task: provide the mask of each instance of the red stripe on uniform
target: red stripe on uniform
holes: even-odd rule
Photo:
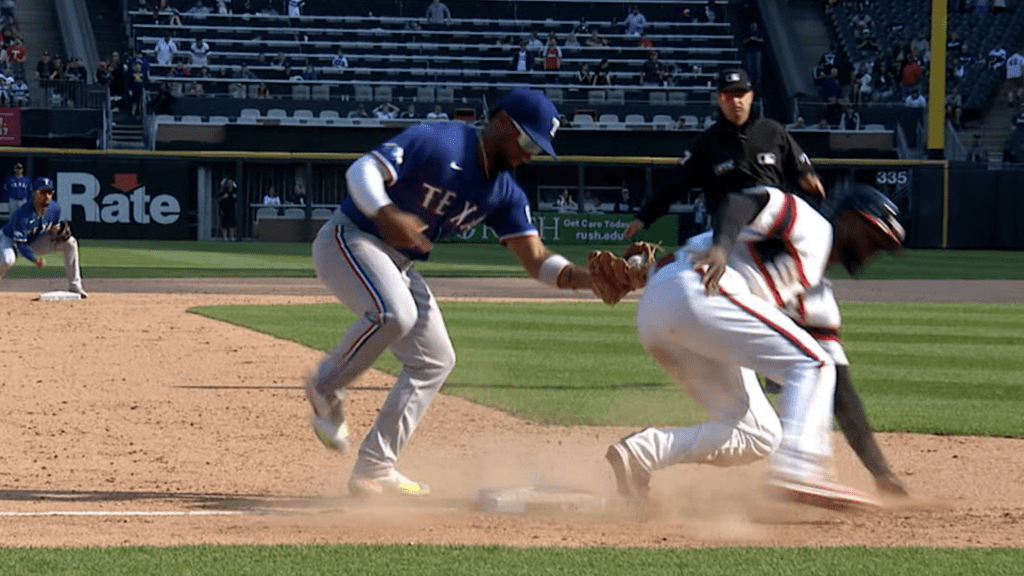
[[[741,309],[753,316],[788,340],[810,358],[818,362],[823,366],[825,361],[816,354],[809,348],[802,343],[798,337],[753,309],[743,304],[734,296],[720,289],[720,292],[734,304]]]
[[[784,247],[795,263],[800,283],[805,288],[809,288],[810,284],[807,278],[802,261],[799,254],[791,240],[792,232],[795,226],[797,218],[797,206],[795,197],[788,194],[785,197],[784,204],[780,214],[772,228],[770,235],[777,236],[783,241]]]
[[[755,264],[758,268],[768,287],[774,299],[777,306],[783,307],[784,303],[780,293],[772,277],[766,267],[762,258],[755,248],[753,244],[747,244],[748,249]]]

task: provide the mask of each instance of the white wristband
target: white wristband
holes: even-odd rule
[[[572,264],[568,259],[563,256],[557,254],[553,254],[546,259],[541,265],[538,271],[537,279],[542,282],[557,287],[557,281],[560,274],[566,266],[571,266]]]
[[[373,156],[365,155],[354,162],[345,173],[349,194],[360,211],[372,218],[383,207],[393,202],[386,191],[385,184],[387,176],[383,167]]]

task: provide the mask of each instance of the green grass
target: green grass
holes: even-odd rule
[[[938,576],[972,574],[995,576],[1020,574],[1024,550],[1000,548],[959,550],[916,548],[721,548],[656,550],[629,548],[589,548],[585,549],[484,547],[421,545],[412,546],[342,545],[280,545],[256,547],[207,545],[186,547],[145,547],[66,549],[0,549],[0,561],[6,576],[45,574],[52,576],[206,575],[245,574],[250,576],[296,574],[414,574],[418,576],[469,574],[476,576],[531,576],[547,574],[580,575],[745,575],[756,574],[815,576],[894,576],[917,575]]]
[[[440,303],[459,360],[443,391],[539,422],[572,425],[687,425],[705,418],[701,410],[671,381],[640,347],[634,327],[635,303],[624,302],[611,309],[600,303],[495,303],[444,302]],[[851,371],[876,429],[889,431],[1024,437],[1020,416],[1024,411],[1024,306],[982,304],[848,303],[841,305],[844,319],[843,339],[851,362]],[[194,308],[195,312],[324,350],[332,348],[355,317],[339,304],[279,306],[227,306]],[[376,367],[397,374],[398,363],[386,354]]]
[[[80,243],[82,274],[87,278],[310,277],[315,276],[310,258],[310,245],[305,243],[157,241],[135,240],[86,240]],[[897,256],[882,255],[861,277],[871,279],[1024,279],[1024,252],[908,250]],[[525,272],[507,249],[497,244],[440,244],[426,262],[417,263],[417,268],[426,276],[467,277],[525,277]],[[53,261],[41,271],[20,257],[8,274],[10,278],[63,278],[63,271],[59,261]],[[574,262],[585,262],[587,253],[595,249],[622,250],[622,246],[590,245],[551,246]],[[835,268],[829,272],[836,278],[847,278],[843,270]],[[675,246],[666,246],[666,250],[674,250]]]

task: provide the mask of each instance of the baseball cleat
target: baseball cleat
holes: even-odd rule
[[[396,471],[392,471],[384,476],[374,478],[354,476],[349,480],[348,486],[350,494],[355,497],[403,496],[419,497],[431,494],[429,486],[423,483],[413,481]]]
[[[768,487],[782,499],[837,511],[843,511],[859,508],[877,508],[881,506],[879,502],[867,493],[833,482],[825,480],[806,480],[774,476],[768,479]]]
[[[348,427],[344,417],[342,399],[334,395],[328,398],[320,394],[313,385],[307,385],[307,398],[311,404],[312,410],[310,417],[310,421],[316,437],[329,449],[345,452],[349,449],[350,444]]]
[[[634,503],[642,503],[647,501],[649,489],[650,474],[637,459],[627,445],[623,440],[609,446],[605,457],[614,471],[618,493],[627,500]]]
[[[79,294],[81,299],[85,299],[89,297],[88,293],[84,289],[80,287],[71,287],[70,292],[74,293]]]

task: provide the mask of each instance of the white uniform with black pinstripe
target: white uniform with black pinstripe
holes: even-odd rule
[[[772,455],[771,466],[776,475],[809,480],[826,479],[830,472],[832,415],[835,374],[833,357],[785,312],[785,308],[797,318],[806,310],[803,296],[821,284],[832,244],[832,228],[828,221],[802,200],[769,188],[769,202],[742,234],[729,256],[729,267],[720,282],[721,294],[707,296],[700,272],[692,269],[691,254],[711,246],[711,232],[696,236],[674,254],[674,260],[654,272],[639,302],[637,321],[639,337],[645,348],[708,413],[711,420],[687,428],[647,429],[624,440],[648,471],[679,463],[704,463],[724,466],[746,463]],[[762,391],[755,371],[785,384],[780,419]]]

